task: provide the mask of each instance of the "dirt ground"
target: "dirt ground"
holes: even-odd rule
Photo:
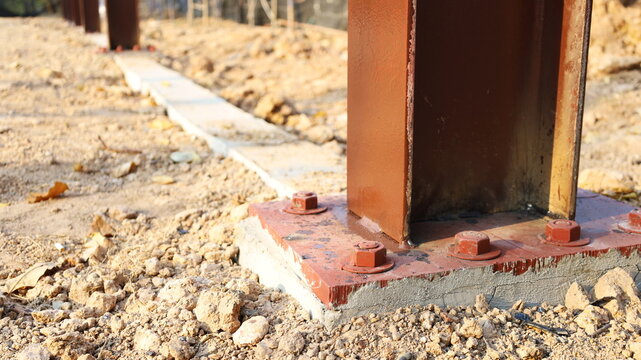
[[[70,27],[58,18],[0,19],[0,202],[0,359],[391,359],[641,359],[641,303],[633,279],[620,269],[606,274],[588,294],[573,284],[564,305],[543,305],[526,308],[518,303],[508,310],[490,309],[480,296],[474,306],[449,308],[433,306],[406,308],[387,314],[358,317],[335,329],[325,329],[287,296],[275,290],[262,288],[255,275],[235,264],[238,250],[233,244],[235,223],[246,216],[248,203],[275,198],[275,193],[239,164],[211,153],[205,144],[169,123],[162,110],[149,99],[130,92],[110,55],[99,55],[77,28]],[[217,35],[198,27],[191,31],[184,24],[146,23],[144,29],[148,40],[153,27],[163,28],[163,39],[173,33],[191,43],[180,48],[156,39],[160,61],[169,61],[189,65],[189,54],[197,44],[219,49],[220,53],[206,53],[214,69],[204,61],[209,86],[233,93],[257,78],[282,92],[270,95],[272,103],[284,102],[268,111],[275,120],[285,104],[314,120],[316,125],[328,127],[340,148],[345,140],[341,133],[344,114],[344,34],[319,30],[318,40],[309,40],[313,50],[301,50],[286,34],[225,23]],[[602,190],[634,202],[639,189],[639,143],[632,129],[639,124],[637,109],[640,105],[638,69],[625,66],[625,70],[597,70],[590,81],[581,167],[606,174],[597,185],[618,180],[617,186]],[[259,37],[267,42],[290,44],[279,58],[272,51],[253,58],[254,64],[244,63],[238,51]],[[34,203],[26,201],[31,192],[45,192],[58,180],[70,187],[60,198]],[[539,323],[569,331],[568,337],[530,328],[515,318],[525,314]],[[246,37],[227,40],[229,47],[216,46],[224,31],[234,32],[237,26]],[[283,79],[283,68],[306,75],[291,80]],[[326,56],[316,60],[315,46],[326,46]],[[589,305],[592,300],[613,295],[610,303]],[[227,74],[252,72],[235,81],[232,75],[215,75],[217,70]],[[299,91],[316,80],[321,84],[317,90]],[[305,72],[302,63],[308,60],[317,61]],[[269,94],[267,90],[256,96],[257,101]]]

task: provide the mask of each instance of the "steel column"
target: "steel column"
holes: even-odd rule
[[[473,213],[493,213],[530,209],[561,218],[574,218],[578,157],[591,0],[533,1],[494,0],[487,2],[352,0],[349,5],[348,168],[348,204],[351,211],[399,242],[411,239],[412,224]]]
[[[98,0],[81,0],[83,3],[83,15],[85,32],[89,33],[100,32],[99,2]]]
[[[130,49],[139,44],[139,15],[138,0],[106,0],[106,6],[108,29],[109,47],[114,51],[119,45],[124,49]]]
[[[81,6],[80,2],[83,0],[70,0],[70,4],[72,17],[71,21],[77,26],[81,26],[82,24],[82,15]]]

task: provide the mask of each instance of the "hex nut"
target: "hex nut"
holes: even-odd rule
[[[581,236],[581,227],[577,222],[570,220],[560,219],[556,219],[548,222],[546,226],[545,235],[548,241],[562,243],[567,243],[575,241],[580,240]]]
[[[301,191],[296,193],[292,195],[292,206],[294,209],[306,211],[307,210],[315,210],[318,206],[318,200],[317,195],[313,192],[305,191]]]
[[[456,252],[461,254],[474,255],[481,255],[491,250],[489,237],[485,234],[481,232],[473,231],[464,231],[456,234],[455,239],[456,243],[455,244]]]
[[[386,256],[387,252],[385,247],[380,242],[372,241],[365,241],[357,243],[354,247],[354,252],[352,261],[355,266],[364,267],[375,267],[383,265],[386,263]]]

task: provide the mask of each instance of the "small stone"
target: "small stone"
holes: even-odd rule
[[[265,317],[261,316],[255,316],[242,323],[238,330],[233,334],[233,340],[236,345],[252,345],[260,342],[267,333],[269,329],[269,325],[268,321]]]
[[[136,333],[134,337],[134,347],[139,350],[144,352],[149,351],[158,352],[161,345],[161,340],[159,336],[154,332],[148,329],[139,329]]]
[[[85,278],[80,277],[73,279],[71,284],[69,292],[69,298],[76,302],[84,305],[87,301],[93,292],[101,289],[103,285],[103,282],[97,274],[93,274]]]
[[[440,342],[436,341],[430,341],[432,342],[428,342],[425,346],[425,350],[429,353],[436,356],[443,354],[443,351],[441,347]]]
[[[621,193],[629,193],[634,191],[635,182],[630,175],[619,171],[607,169],[595,168],[590,168],[582,171],[581,172],[578,179],[578,186],[581,188],[600,193],[606,192]]]
[[[68,317],[68,312],[61,310],[46,310],[42,311],[36,311],[31,313],[33,319],[41,323],[46,324],[58,322]]]
[[[95,357],[90,354],[85,354],[78,357],[77,360],[96,360]]]
[[[86,306],[97,310],[102,313],[109,312],[115,307],[117,300],[115,296],[107,294],[100,292],[94,292],[87,301]]]
[[[478,294],[475,299],[475,303],[474,306],[475,310],[483,314],[489,311],[489,305],[486,298],[484,294]]]
[[[607,297],[612,297],[616,298],[603,306],[615,317],[625,316],[625,307],[628,303],[637,305],[641,304],[639,297],[639,292],[633,278],[624,270],[620,268],[615,268],[600,277],[594,287],[594,294],[596,299],[601,299]]]
[[[579,283],[573,282],[566,293],[565,300],[565,307],[571,310],[582,310],[586,308],[591,302],[589,297],[587,293]]]
[[[327,126],[323,125],[317,125],[307,130],[306,134],[309,140],[318,144],[322,144],[327,142],[331,140],[334,136],[332,129]]]
[[[414,358],[414,357],[413,353],[409,352],[405,352],[403,353],[397,357],[397,360],[413,360]]]
[[[51,356],[48,350],[39,344],[32,344],[27,346],[16,355],[16,360],[49,360]]]
[[[298,331],[292,331],[281,338],[278,344],[278,349],[282,350],[288,353],[296,355],[300,353],[304,349],[305,345],[305,339],[302,334]]]
[[[236,331],[240,327],[239,315],[242,302],[240,295],[236,292],[220,290],[221,289],[211,289],[200,294],[194,313],[199,321],[203,322],[207,330],[214,332],[221,330],[232,332]]]
[[[630,350],[633,354],[635,360],[641,360],[641,342],[632,342],[629,344],[629,348]]]
[[[230,220],[235,223],[240,221],[244,219],[248,216],[248,212],[249,204],[246,203],[235,207],[235,208],[231,210],[230,215]]]
[[[465,318],[461,326],[458,331],[458,334],[467,338],[473,337],[477,338],[481,338],[483,335],[483,330],[481,326],[477,320],[473,319]]]
[[[144,263],[145,269],[145,273],[150,276],[154,276],[158,274],[162,268],[162,266],[159,259],[154,257],[152,258],[146,259]]]
[[[497,336],[496,328],[491,320],[485,317],[484,317],[478,320],[478,322],[482,329],[483,337],[487,339],[490,339],[496,336]]]
[[[254,110],[254,115],[260,118],[266,119],[274,110],[284,104],[284,99],[280,97],[276,96],[272,94],[267,94],[261,98],[258,102]]]
[[[210,73],[214,71],[214,63],[209,57],[205,56],[193,56],[189,58],[190,66],[190,71],[194,74],[200,72]]]
[[[121,221],[128,219],[134,219],[140,214],[136,211],[131,209],[124,206],[116,206],[118,207],[109,208],[108,212],[108,216],[114,219]]]
[[[588,305],[575,319],[576,324],[580,327],[584,329],[588,335],[592,335],[596,333],[598,329],[609,321],[608,311],[598,307],[590,305]]]
[[[184,338],[179,337],[175,337],[169,342],[168,347],[170,356],[175,360],[187,360],[193,357],[195,352],[191,345],[184,340]]]

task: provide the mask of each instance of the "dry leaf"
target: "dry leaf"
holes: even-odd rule
[[[151,181],[157,184],[161,184],[166,185],[175,183],[175,181],[172,177],[164,175],[161,175],[157,176],[153,176]]]
[[[27,201],[30,203],[35,203],[48,200],[59,196],[64,193],[68,189],[68,185],[62,182],[55,182],[54,186],[49,189],[47,193],[33,193],[29,194]]]
[[[6,281],[5,286],[6,293],[11,293],[19,289],[26,288],[30,288],[34,287],[40,278],[48,271],[56,267],[56,264],[52,262],[48,262],[44,263],[38,263],[29,268],[25,272],[18,276],[14,278],[10,279]]]
[[[131,161],[124,163],[115,168],[112,172],[112,176],[116,178],[120,178],[125,176],[135,171],[137,167],[136,163]]]
[[[0,208],[9,206],[11,204],[7,203],[0,203]]]
[[[91,231],[94,233],[99,233],[106,237],[115,235],[115,230],[105,219],[102,215],[95,215],[91,225]]]
[[[159,118],[152,121],[147,124],[149,128],[154,129],[161,130],[165,130],[173,128],[175,126],[174,123],[165,118]]]

